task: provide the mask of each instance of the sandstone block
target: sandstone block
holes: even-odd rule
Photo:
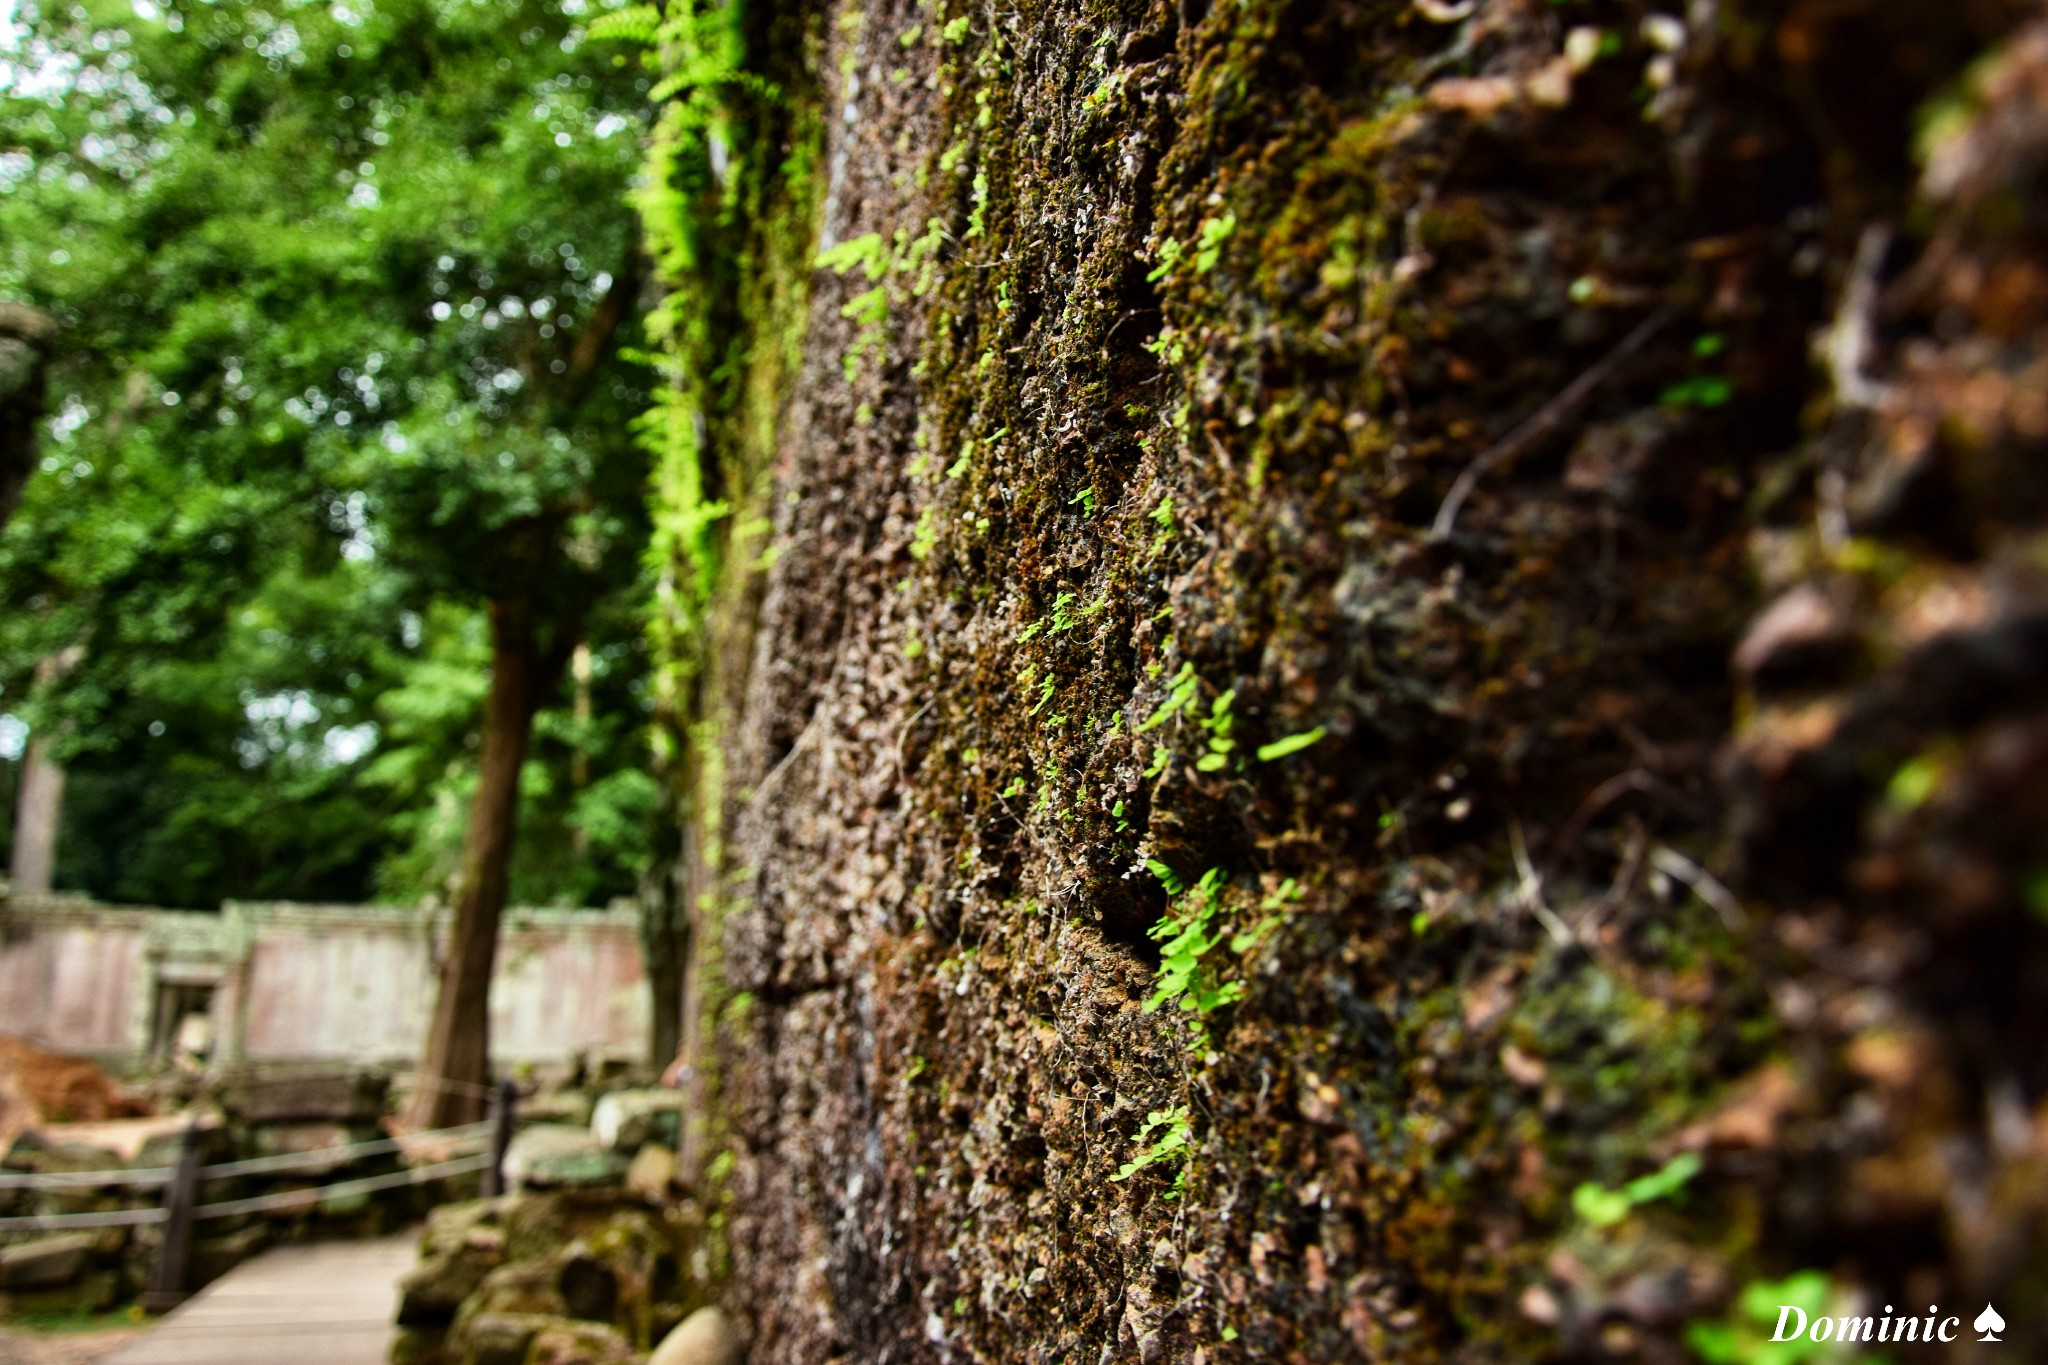
[[[664,1339],[649,1358],[648,1365],[743,1365],[745,1353],[737,1328],[729,1316],[717,1306],[707,1306],[692,1313]]]

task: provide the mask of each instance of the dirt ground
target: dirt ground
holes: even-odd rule
[[[100,1329],[75,1332],[36,1332],[0,1325],[0,1365],[95,1365],[143,1334],[144,1327]]]

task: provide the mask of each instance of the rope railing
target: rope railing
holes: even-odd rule
[[[465,1142],[486,1138],[493,1129],[492,1120],[477,1123],[272,1156],[246,1159],[203,1167],[197,1172],[201,1181],[213,1181],[247,1175],[269,1174],[344,1163],[373,1156],[403,1152],[430,1142]],[[36,1173],[0,1173],[0,1190],[98,1189],[117,1186],[160,1187],[169,1183],[175,1173],[171,1167]]]
[[[201,1219],[311,1207],[327,1200],[377,1192],[483,1170],[492,1160],[490,1153],[479,1153],[426,1166],[326,1185],[287,1190],[195,1207],[193,1217]]]
[[[474,1140],[488,1136],[494,1124],[487,1120],[473,1124],[377,1139],[301,1152],[245,1159],[201,1168],[198,1174],[201,1181],[212,1181],[246,1175],[267,1174],[341,1163],[367,1157],[405,1151],[409,1144],[423,1144],[429,1140],[452,1142]]]
[[[144,1169],[0,1174],[0,1190],[54,1191],[126,1187],[161,1189],[163,1202],[156,1207],[0,1216],[0,1234],[163,1225],[162,1245],[143,1306],[151,1312],[166,1310],[186,1298],[187,1264],[194,1223],[236,1216],[313,1208],[320,1204],[480,1172],[486,1196],[501,1193],[504,1159],[516,1121],[517,1090],[508,1081],[492,1091],[492,1117],[482,1122],[203,1166],[199,1163],[202,1129],[196,1124],[186,1128],[176,1166]],[[196,1198],[202,1185],[238,1177],[283,1174],[319,1166],[333,1167],[370,1157],[404,1153],[417,1148],[446,1148],[481,1141],[484,1149],[380,1174],[202,1204]]]
[[[369,1193],[480,1171],[494,1159],[485,1151],[386,1174],[198,1206],[192,1212],[201,1219],[306,1206],[326,1199]],[[486,1122],[311,1151],[221,1164],[198,1169],[197,1180],[207,1183],[238,1176],[274,1173],[398,1152],[430,1139],[449,1143],[474,1141],[489,1137],[494,1125]],[[0,1231],[56,1231],[156,1224],[168,1218],[165,1207],[0,1217]],[[69,1172],[14,1176],[4,1188],[69,1189],[98,1184],[169,1185],[174,1173],[169,1167],[145,1172]],[[113,1181],[93,1178],[113,1175],[150,1176],[148,1180]]]
[[[0,1173],[0,1190],[100,1188],[114,1186],[160,1186],[168,1183],[174,1173],[171,1167],[156,1168],[34,1173]]]
[[[167,1220],[168,1211],[161,1207],[66,1214],[49,1214],[0,1217],[0,1232],[17,1231],[59,1231],[156,1224]]]
[[[494,1100],[499,1092],[497,1087],[470,1082],[433,1077],[423,1073],[412,1073],[409,1079],[409,1087],[415,1090],[422,1089]],[[395,1087],[403,1089],[408,1087],[402,1084]]]

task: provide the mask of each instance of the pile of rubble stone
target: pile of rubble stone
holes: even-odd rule
[[[718,1259],[701,1206],[677,1183],[674,1153],[681,1116],[679,1094],[659,1090],[618,1092],[598,1098],[585,1123],[582,1110],[557,1099],[535,1106],[556,1120],[526,1126],[515,1137],[506,1159],[507,1195],[439,1208],[430,1214],[418,1264],[403,1283],[394,1365],[737,1365],[744,1355],[731,1323],[711,1301]]]

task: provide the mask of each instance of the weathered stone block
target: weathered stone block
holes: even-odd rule
[[[0,1317],[24,1314],[33,1314],[54,1316],[102,1312],[112,1308],[120,1296],[120,1276],[112,1270],[88,1271],[73,1282],[55,1287],[0,1293]]]
[[[560,1321],[543,1328],[536,1334],[529,1347],[524,1365],[628,1365],[635,1360],[635,1354],[629,1341],[614,1328],[592,1323]]]
[[[171,1130],[150,1135],[143,1141],[131,1166],[136,1169],[158,1169],[173,1168],[177,1165],[185,1138],[183,1130]],[[224,1126],[211,1126],[202,1129],[199,1138],[201,1164],[213,1164],[233,1159],[236,1155],[233,1136]]]
[[[495,1256],[459,1250],[431,1252],[401,1279],[397,1321],[403,1325],[445,1324],[453,1320],[464,1300],[477,1290],[496,1263]]]
[[[224,1110],[236,1121],[249,1125],[325,1121],[339,1123],[373,1124],[381,1117],[389,1087],[388,1075],[366,1071],[343,1075],[312,1075],[296,1077],[237,1077],[224,1084],[218,1098]]]
[[[544,1093],[520,1099],[517,1109],[518,1117],[525,1124],[553,1124],[588,1127],[592,1119],[593,1097],[585,1091],[564,1090]]]
[[[514,1137],[504,1163],[507,1180],[515,1188],[587,1187],[622,1183],[628,1166],[627,1158],[601,1144],[590,1130],[554,1125],[542,1125],[522,1130]]]
[[[435,1326],[400,1326],[390,1350],[389,1365],[457,1365],[459,1357],[450,1349],[446,1328]]]
[[[674,1153],[662,1145],[650,1143],[639,1150],[634,1156],[626,1174],[625,1182],[628,1189],[652,1202],[664,1201],[670,1197],[675,1181],[677,1165]]]
[[[68,1173],[119,1170],[125,1165],[117,1152],[77,1141],[48,1141],[34,1135],[22,1135],[10,1150],[5,1164],[9,1169],[38,1173]]]
[[[744,1358],[744,1349],[736,1326],[723,1310],[715,1306],[708,1306],[695,1311],[661,1342],[649,1359],[648,1365],[740,1365]]]
[[[556,1275],[556,1285],[569,1316],[584,1320],[608,1322],[613,1320],[620,1303],[620,1278],[606,1261],[595,1254],[587,1244],[578,1241],[566,1250]]]
[[[466,1365],[523,1365],[533,1341],[540,1331],[558,1320],[540,1315],[492,1312],[478,1314],[461,1334],[461,1357]]]
[[[90,1231],[56,1234],[0,1249],[0,1289],[15,1290],[44,1288],[70,1283],[83,1275],[91,1263],[97,1240]]]
[[[559,1289],[557,1267],[550,1261],[530,1261],[498,1267],[485,1277],[465,1311],[476,1314],[495,1313],[558,1318],[569,1317],[568,1307]]]
[[[590,1127],[600,1144],[612,1150],[630,1153],[651,1142],[660,1142],[672,1149],[677,1146],[684,1098],[681,1091],[667,1089],[620,1091],[606,1095],[595,1103]]]

